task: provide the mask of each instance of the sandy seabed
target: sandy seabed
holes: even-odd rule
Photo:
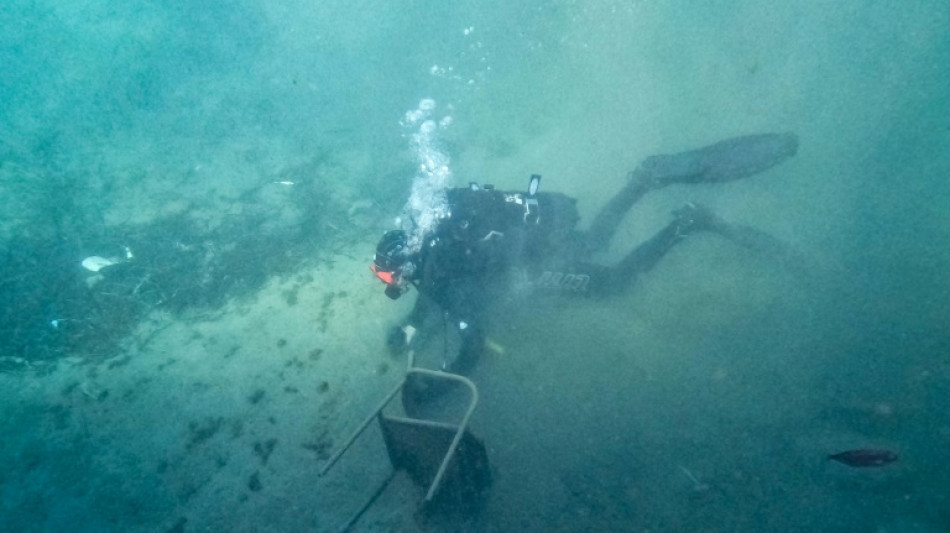
[[[332,503],[331,490],[317,483],[316,474],[341,434],[348,432],[379,399],[378,395],[399,380],[403,367],[381,350],[385,327],[393,305],[380,296],[364,263],[344,253],[314,269],[271,281],[255,295],[232,302],[211,314],[177,317],[154,311],[127,340],[121,354],[96,363],[72,357],[54,364],[2,374],[4,439],[0,448],[7,464],[2,480],[5,530],[114,530],[284,530],[317,529],[319,512]],[[353,255],[364,256],[371,243],[354,245]]]
[[[771,349],[763,336],[734,337],[726,325],[754,322],[795,304],[778,296],[789,279],[749,278],[763,264],[739,258],[733,275],[756,289],[739,298],[729,280],[677,282],[695,260],[725,261],[729,246],[704,239],[689,253],[673,254],[666,269],[643,278],[635,298],[622,296],[606,301],[576,300],[568,307],[551,298],[502,304],[493,329],[493,349],[474,374],[482,399],[471,428],[486,443],[494,477],[493,489],[481,517],[452,522],[424,519],[418,511],[423,492],[401,473],[357,524],[355,531],[476,530],[486,531],[608,529],[622,527],[675,531],[751,530],[823,523],[838,531],[855,523],[894,523],[897,513],[854,515],[855,497],[863,509],[887,504],[914,517],[913,506],[933,507],[943,495],[921,493],[913,484],[921,469],[911,461],[895,470],[858,472],[824,462],[825,451],[869,441],[869,434],[812,423],[824,400],[793,393],[813,378],[806,372],[770,376],[773,359],[809,351],[812,340]],[[325,478],[317,476],[329,457],[402,377],[405,361],[390,356],[382,345],[386,330],[407,310],[412,300],[388,301],[361,259],[373,244],[363,241],[310,269],[272,280],[254,295],[237,299],[213,313],[181,317],[154,312],[126,342],[121,355],[97,362],[68,359],[51,366],[2,374],[3,424],[3,528],[8,530],[199,531],[335,531],[360,509],[391,470],[377,431],[370,429]],[[880,405],[855,407],[885,427],[894,418]],[[901,525],[927,531],[926,526],[909,518]]]

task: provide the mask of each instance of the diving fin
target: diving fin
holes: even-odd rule
[[[633,179],[651,184],[653,189],[676,183],[725,182],[740,179],[766,170],[782,162],[796,154],[798,147],[798,137],[792,133],[760,134],[743,136],[727,139],[699,149],[680,153],[656,155],[646,158],[632,174]]]

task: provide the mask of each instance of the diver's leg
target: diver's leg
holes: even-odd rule
[[[627,175],[627,185],[623,188],[603,206],[594,219],[586,233],[585,243],[588,252],[600,251],[606,248],[616,229],[633,204],[653,188],[649,180],[642,179],[643,172],[638,168]]]
[[[737,244],[758,253],[769,256],[774,259],[787,260],[801,259],[798,252],[793,249],[790,245],[764,231],[750,226],[729,222],[721,218],[704,206],[690,202],[673,213],[677,220],[681,233],[686,234],[697,231],[707,231],[716,233]]]
[[[623,286],[631,284],[639,274],[651,270],[667,252],[686,237],[698,231],[718,231],[719,224],[726,224],[705,207],[693,203],[689,203],[674,212],[674,220],[651,238],[638,246],[626,256],[614,267],[612,278],[616,285]]]
[[[791,133],[776,134],[760,134],[732,138],[695,150],[671,154],[649,156],[633,171],[628,174],[628,184],[604,206],[594,219],[587,234],[588,251],[596,251],[605,248],[623,217],[633,204],[648,192],[676,183],[723,182],[743,178],[761,172],[778,164],[795,154],[798,146],[797,136]]]
[[[741,246],[749,249],[787,267],[804,272],[809,270],[807,258],[799,251],[786,242],[781,240],[774,236],[759,229],[744,225],[725,222],[717,218],[715,223],[709,229],[717,233]]]
[[[674,220],[655,235],[635,248],[616,265],[614,271],[614,279],[623,285],[632,283],[639,274],[651,270],[670,249],[687,235],[678,220]]]
[[[714,232],[744,247],[766,255],[789,266],[796,267],[805,263],[803,257],[788,244],[763,231],[745,225],[730,223],[717,216],[704,206],[693,203],[689,203],[674,212],[675,220],[653,237],[636,248],[616,265],[612,273],[611,280],[619,286],[629,285],[640,273],[650,271],[675,244],[681,242],[685,237],[700,231]]]

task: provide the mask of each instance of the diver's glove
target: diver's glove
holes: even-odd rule
[[[387,335],[386,343],[391,355],[398,356],[405,354],[409,349],[410,344],[416,332],[416,328],[411,325],[407,325],[402,327],[394,326],[390,329]]]

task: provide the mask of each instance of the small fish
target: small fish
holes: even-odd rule
[[[852,467],[875,467],[884,466],[898,460],[898,455],[892,451],[879,449],[858,449],[854,450],[850,450],[828,456],[828,459],[837,461]]]

